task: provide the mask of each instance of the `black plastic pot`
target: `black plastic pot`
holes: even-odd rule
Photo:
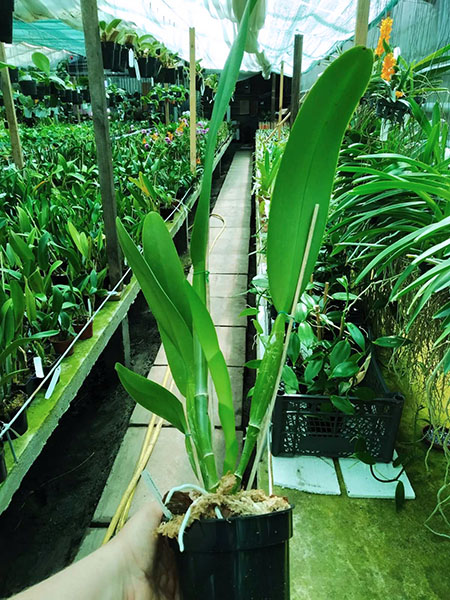
[[[14,69],[8,68],[10,80],[12,84],[17,83],[18,83],[18,77],[19,75],[17,67],[16,69]]]
[[[19,81],[19,86],[22,93],[27,96],[35,96],[37,92],[37,85],[35,80],[21,80],[23,81]]]
[[[101,45],[103,65],[104,69],[112,70],[113,66],[114,58],[115,42],[102,42]]]
[[[127,70],[128,62],[129,50],[127,47],[117,44],[116,47],[118,48],[117,65],[117,70],[124,72]]]
[[[158,60],[154,57],[147,57],[146,59],[142,58],[138,59],[139,68],[141,76],[145,78],[155,77],[159,70],[160,65]]]
[[[50,95],[50,86],[43,83],[38,83],[37,86],[37,90],[36,94],[37,98],[42,99],[47,95]]]
[[[88,89],[84,89],[80,92],[84,102],[90,102],[91,100],[90,90]]]
[[[125,71],[128,58],[128,50],[124,47],[114,42],[102,42],[101,47],[102,51],[103,68],[114,71]]]
[[[284,511],[261,515],[233,517],[227,520],[210,520],[196,521],[184,534],[184,551],[180,553],[177,541],[172,540],[171,544],[175,553],[182,595],[182,600],[290,600],[289,571],[289,540],[292,536],[292,508]]]
[[[82,95],[77,91],[73,91],[72,94],[72,101],[73,103],[78,105],[82,103]]]
[[[11,44],[13,36],[13,22],[14,0],[2,0],[2,5],[0,11],[0,42]]]
[[[157,75],[157,81],[161,83],[165,83],[174,84],[176,83],[176,78],[177,70],[174,68],[170,68],[162,67]]]
[[[28,430],[28,426],[27,413],[25,408],[21,413],[12,425],[9,431],[11,439],[15,439],[20,436],[24,434]]]
[[[0,483],[1,483],[6,480],[7,474],[7,470],[4,451],[4,446],[2,441],[0,441]]]

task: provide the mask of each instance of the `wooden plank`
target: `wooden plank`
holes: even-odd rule
[[[196,74],[195,51],[195,28],[191,27],[189,29],[189,45],[190,67],[190,89],[189,93],[190,119],[190,159],[191,171],[195,174],[196,168],[196,131],[197,127],[196,106]]]
[[[355,40],[355,45],[367,45],[368,28],[369,16],[370,4],[370,0],[358,0],[356,12]]]
[[[114,286],[121,279],[122,271],[122,263],[116,227],[117,208],[116,203],[110,134],[105,89],[105,83],[99,31],[97,0],[81,0],[82,17],[87,59],[89,84],[91,99],[99,175],[99,179],[105,227],[106,248],[109,270],[110,283]]]
[[[303,35],[299,34],[296,34],[294,44],[294,60],[292,85],[291,94],[291,110],[290,108],[291,115],[290,119],[291,125],[293,124],[297,115],[299,109],[299,105],[301,82],[302,61],[303,41]]]
[[[11,82],[8,68],[0,69],[3,96],[6,116],[8,124],[13,159],[15,164],[18,169],[22,169],[24,166],[24,162],[15,108],[13,99]],[[0,62],[7,63],[4,43],[0,41]]]

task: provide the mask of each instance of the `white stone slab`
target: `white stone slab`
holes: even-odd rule
[[[382,483],[376,480],[372,475],[370,470],[370,466],[354,458],[339,459],[339,463],[348,496],[352,498],[371,498],[390,499],[395,498],[395,492],[398,481]],[[396,477],[402,468],[401,466],[394,468],[392,463],[378,463],[373,466],[374,472],[380,479],[392,479]],[[415,499],[415,493],[405,472],[399,478],[404,483],[405,493],[405,499]],[[397,455],[394,451],[394,459]]]
[[[341,493],[333,459],[324,457],[306,456],[299,456],[295,457],[272,457],[274,485],[311,493],[329,495],[340,495]]]

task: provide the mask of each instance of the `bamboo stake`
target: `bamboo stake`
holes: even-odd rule
[[[281,62],[280,73],[280,82],[279,103],[278,126],[278,139],[280,139],[281,131],[282,112],[283,106],[284,84],[284,61]]]
[[[280,127],[290,118],[291,114],[289,111],[288,113],[279,124],[276,129],[273,130],[270,134],[267,139],[267,141],[271,139],[274,134],[278,131],[278,126],[280,126]]]
[[[355,46],[360,45],[367,46],[368,28],[369,16],[370,4],[370,0],[358,0],[356,12],[355,40]]]
[[[246,489],[251,489],[253,484],[264,447],[264,441],[267,436],[270,423],[271,417],[276,401],[283,368],[286,359],[289,342],[292,331],[294,319],[293,315],[295,311],[299,299],[301,287],[309,257],[314,232],[320,207],[319,204],[315,204],[308,235],[307,241],[298,279],[293,301],[289,317],[288,326],[284,343],[283,351],[271,401],[258,437],[258,439],[255,459],[253,464],[248,484]]]
[[[192,173],[196,173],[196,131],[197,127],[196,106],[196,74],[195,51],[195,28],[191,27],[189,30],[189,40],[190,62],[190,88],[189,92],[190,112],[190,164]]]
[[[2,91],[3,93],[6,116],[8,124],[13,159],[15,164],[18,169],[22,169],[24,166],[24,162],[23,155],[19,133],[16,113],[13,99],[11,82],[8,68],[3,68],[1,72]],[[0,41],[0,62],[7,63],[4,43]]]

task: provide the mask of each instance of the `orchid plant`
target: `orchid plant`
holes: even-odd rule
[[[323,236],[340,144],[353,111],[367,85],[373,64],[372,51],[362,47],[355,47],[344,54],[329,67],[309,93],[295,122],[280,165],[271,202],[267,248],[269,288],[278,314],[257,374],[245,442],[240,457],[236,432],[230,378],[211,317],[206,307],[208,227],[213,160],[217,134],[233,92],[244,50],[250,14],[256,0],[249,0],[240,27],[220,80],[208,134],[203,182],[191,240],[191,254],[194,275],[192,285],[186,281],[181,263],[164,221],[154,211],[146,216],[142,234],[142,254],[121,223],[117,222],[120,244],[156,319],[174,381],[186,401],[184,406],[169,390],[119,364],[116,368],[123,386],[137,402],[168,421],[185,435],[186,448],[194,473],[201,478],[206,490],[213,491],[219,486],[219,473],[234,473],[236,478],[235,491],[239,488],[259,436],[264,429],[276,396],[289,343],[293,311],[313,269]],[[212,442],[211,408],[208,396],[208,377],[210,373],[218,398],[219,415],[225,441],[224,469],[218,470]]]

